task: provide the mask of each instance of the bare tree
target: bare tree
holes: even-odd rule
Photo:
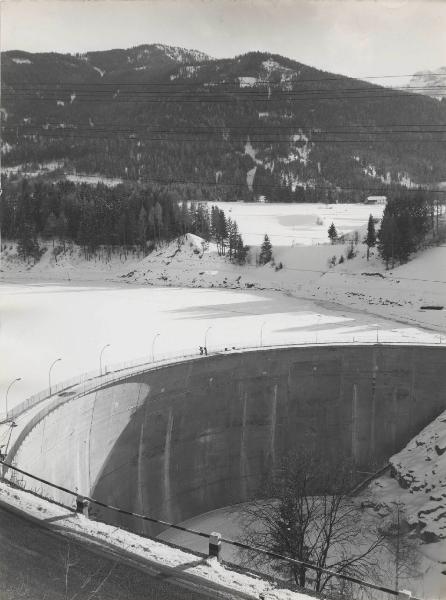
[[[391,579],[395,589],[399,589],[402,581],[415,578],[420,575],[418,567],[420,560],[420,552],[416,540],[409,535],[411,530],[404,513],[404,506],[398,502],[394,502],[390,511],[389,516],[384,522],[380,530],[383,536],[384,544],[388,551],[391,557],[387,570],[389,579]]]
[[[86,570],[81,563],[81,559],[76,549],[72,547],[68,540],[66,547],[66,551],[60,555],[63,570],[64,600],[76,600],[80,598],[87,600],[91,600],[97,596],[104,585],[110,577],[116,566],[116,561],[107,569],[104,562],[100,561],[97,568]]]
[[[350,575],[369,579],[371,573],[378,568],[377,548],[381,545],[383,537],[378,531],[362,536],[360,510],[349,494],[352,484],[352,471],[349,465],[338,463],[327,464],[306,452],[287,458],[278,473],[266,486],[260,499],[246,505],[242,515],[244,526],[243,541],[252,546],[300,561],[308,564],[294,564],[260,554],[250,552],[244,557],[260,566],[266,564],[301,587],[310,587],[319,592],[332,588],[340,592],[341,588],[334,574]],[[309,563],[321,569],[316,571],[307,567]],[[322,569],[328,569],[333,573],[326,573]]]

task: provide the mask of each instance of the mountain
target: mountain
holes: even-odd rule
[[[445,102],[412,93],[397,91],[316,69],[278,55],[258,51],[227,59],[214,59],[197,51],[156,44],[121,50],[90,52],[81,55],[37,54],[15,51],[2,53],[3,104],[5,111],[2,152],[4,165],[63,163],[64,170],[158,183],[163,186],[175,181],[177,187],[187,183],[188,193],[197,198],[242,199],[264,196],[270,201],[362,199],[372,190],[390,186],[437,183],[446,180]]]
[[[446,67],[442,67],[434,71],[428,71],[420,73],[415,73],[410,81],[408,86],[411,90],[421,94],[423,94],[439,100],[446,99]]]
[[[31,53],[20,51],[9,51],[2,54],[2,80],[5,85],[12,85],[35,84],[42,82],[57,84],[70,83],[97,83],[105,77],[104,81],[120,81],[121,77],[131,78],[134,72],[144,71],[142,80],[162,74],[173,66],[211,60],[209,56],[199,51],[158,44],[142,45],[128,49],[118,49],[73,54],[43,53]]]

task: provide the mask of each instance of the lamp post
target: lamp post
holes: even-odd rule
[[[49,394],[51,397],[51,372],[53,368],[56,363],[62,360],[62,358],[57,358],[51,365],[49,369],[48,379],[49,381]]]
[[[208,332],[212,329],[212,326],[209,326],[206,331],[205,333],[204,340],[204,346],[205,352],[207,355],[207,336]]]
[[[110,347],[110,344],[107,344],[101,349],[100,354],[99,360],[100,368],[100,374],[102,377],[102,358],[103,352],[104,352],[106,348]]]
[[[317,321],[316,334],[316,340],[315,338],[316,346],[318,343],[318,330],[320,325],[321,315],[322,314],[318,314],[317,317],[318,317]]]
[[[158,337],[160,337],[160,332],[156,333],[153,339],[152,344],[152,362],[154,362],[154,351],[155,343]]]
[[[263,343],[263,328],[266,323],[266,321],[263,321],[260,328],[260,347],[262,347]]]
[[[14,383],[18,382],[16,381],[21,381],[21,377],[14,379],[9,385],[6,392],[5,405],[5,416],[7,420],[8,408],[8,395],[10,390]]]

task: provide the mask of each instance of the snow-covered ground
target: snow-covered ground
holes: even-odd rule
[[[242,594],[249,598],[258,599],[262,593],[265,600],[311,600],[307,595],[282,589],[269,582],[252,575],[237,572],[225,567],[214,559],[202,559],[198,556],[112,526],[89,520],[81,515],[67,515],[66,509],[38,498],[33,495],[11,487],[0,481],[0,500],[4,503],[24,512],[42,522],[47,528],[57,530],[69,538],[71,536],[78,540],[83,538],[91,545],[92,541],[107,545],[118,557],[120,552],[124,552],[128,555],[144,559],[153,565],[166,569],[173,569],[193,578],[196,583],[200,581],[216,584],[224,590]]]
[[[9,391],[9,407],[48,386],[49,367],[56,358],[63,358],[53,368],[51,376],[53,384],[99,367],[100,350],[107,344],[111,344],[103,352],[103,365],[132,360],[138,357],[151,357],[153,347],[155,358],[198,351],[198,346],[203,345],[206,331],[210,326],[206,342],[210,351],[226,347],[258,346],[261,338],[264,345],[292,343],[355,342],[374,342],[378,333],[380,341],[422,342],[437,343],[435,335],[410,326],[326,304],[322,305],[270,291],[162,288],[111,283],[91,285],[3,283],[0,287],[1,333],[0,340],[0,393],[2,414],[6,388],[14,378],[22,377]]]
[[[444,600],[446,596],[446,571],[444,561],[446,554],[446,541],[426,544],[410,534],[400,544],[405,547],[405,565],[399,574],[399,589],[409,589],[414,596],[429,600]],[[359,528],[367,540],[367,532],[370,532],[370,543],[377,528],[387,528],[390,523],[395,522],[395,502],[403,502],[404,492],[390,477],[386,476],[379,479],[355,499],[356,503],[366,506],[361,512],[362,519]],[[207,533],[218,532],[226,539],[243,541],[244,521],[244,504],[223,508],[200,515],[180,524],[186,528]],[[393,588],[395,583],[395,556],[390,546],[381,546],[377,552],[376,557],[380,566],[379,572],[370,577],[376,584],[379,579],[382,585]],[[206,541],[188,532],[169,529],[158,536],[159,539],[196,552],[206,552]],[[243,563],[243,557],[234,545],[222,544],[222,556],[224,560],[237,564]],[[370,593],[372,598],[381,598],[383,595]],[[411,548],[409,560],[407,547]],[[406,489],[406,497],[411,495]]]
[[[274,264],[256,267],[256,248],[252,249],[249,264],[241,267],[219,256],[213,243],[206,246],[193,234],[159,248],[146,257],[114,255],[109,259],[84,260],[75,245],[56,257],[50,242],[41,260],[33,267],[17,260],[15,244],[8,243],[1,256],[0,275],[0,399],[0,414],[7,387],[15,377],[23,378],[9,390],[9,407],[48,385],[48,368],[55,359],[61,357],[52,372],[52,384],[99,367],[99,352],[109,343],[103,354],[103,365],[144,357],[174,355],[197,350],[207,337],[208,349],[290,343],[357,342],[395,342],[446,343],[446,310],[422,310],[423,305],[446,306],[446,247],[435,247],[420,253],[407,264],[387,271],[374,254],[368,262],[363,244],[354,245],[355,259],[345,259],[351,243],[328,245],[326,232],[332,220],[341,234],[359,230],[361,239],[370,212],[379,219],[382,206],[275,205],[221,204],[238,223],[247,243],[257,246],[268,232],[274,245]],[[413,478],[416,484],[403,491],[394,479],[383,477],[374,489],[374,506],[403,497],[414,520],[424,520],[427,530],[439,529],[436,517],[444,509],[442,474],[446,467],[442,458],[444,421],[439,419],[407,451],[393,461],[402,479]],[[423,546],[427,569],[432,569],[422,595],[427,598],[446,598],[441,573],[428,557],[444,561],[446,549],[442,541]],[[334,256],[337,264],[328,266]],[[420,464],[430,466],[425,472]]]
[[[201,239],[189,234],[182,240],[165,245],[143,258],[114,255],[109,262],[99,258],[85,262],[78,248],[72,247],[55,257],[51,242],[41,260],[33,267],[17,260],[15,244],[7,244],[0,265],[1,355],[0,391],[15,377],[23,377],[9,392],[10,406],[48,385],[48,367],[54,359],[63,357],[52,372],[53,382],[99,367],[100,348],[110,343],[104,354],[106,363],[119,362],[150,354],[153,337],[159,332],[156,342],[157,353],[176,353],[203,345],[204,330],[212,323],[208,346],[249,346],[259,344],[260,328],[265,344],[328,341],[366,342],[375,340],[377,326],[379,341],[446,343],[446,310],[421,310],[424,305],[446,305],[445,246],[426,250],[408,264],[387,272],[375,256],[366,261],[364,245],[355,246],[356,257],[333,267],[328,266],[329,257],[346,255],[349,245],[300,246],[275,249],[275,261],[284,267],[246,265],[242,268],[219,256],[213,243],[203,248]],[[182,288],[190,289],[167,289],[163,286]]]
[[[391,458],[392,475],[387,474],[374,481],[365,494],[370,505],[382,515],[392,507],[399,503],[404,520],[412,527],[413,535],[421,537],[422,541],[419,546],[421,557],[421,565],[426,574],[423,592],[424,598],[446,598],[446,425],[446,410],[410,441],[405,448]]]
[[[216,205],[224,211],[226,215],[237,222],[245,244],[260,246],[265,234],[269,236],[273,245],[280,246],[308,245],[325,244],[328,240],[328,227],[334,222],[339,235],[346,234],[364,226],[367,222],[370,214],[375,218],[381,219],[385,205],[347,204],[300,203],[259,203],[221,202]]]
[[[390,461],[394,475],[403,489],[400,496],[407,508],[409,522],[419,528],[420,534],[429,541],[441,539],[446,540],[446,410],[418,435],[400,452],[392,457]]]
[[[92,185],[96,185],[100,183],[109,187],[114,187],[122,183],[122,179],[118,178],[113,178],[107,177],[100,175],[90,175],[74,174],[72,175],[68,174],[65,178],[69,181],[76,183],[86,183]]]
[[[218,255],[214,243],[203,248],[201,239],[189,234],[183,238],[162,246],[147,256],[115,254],[108,260],[97,258],[85,262],[79,247],[69,246],[67,251],[55,257],[51,243],[46,242],[47,250],[36,265],[25,264],[17,259],[15,244],[8,243],[2,254],[0,269],[0,280],[102,282],[111,281],[154,286],[198,287],[275,290],[305,298],[332,302],[362,311],[437,331],[439,338],[446,335],[446,310],[424,310],[423,306],[446,306],[446,280],[444,266],[446,262],[446,246],[434,247],[421,252],[407,264],[388,271],[372,250],[370,261],[366,261],[366,247],[360,243],[352,245],[355,256],[351,261],[346,258],[350,248],[350,241],[343,244],[324,244],[309,246],[273,246],[274,262],[262,267],[255,267],[257,250],[251,249],[249,264],[241,267]]]

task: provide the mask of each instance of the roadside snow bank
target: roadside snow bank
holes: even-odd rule
[[[0,481],[0,501],[29,515],[42,522],[42,525],[65,534],[74,535],[77,539],[81,538],[105,544],[117,553],[124,552],[164,568],[179,570],[186,575],[190,575],[202,580],[204,585],[208,582],[222,587],[229,591],[241,593],[256,599],[263,593],[265,600],[311,600],[311,596],[283,589],[276,589],[273,584],[252,575],[240,573],[232,570],[213,559],[197,560],[197,555],[189,553],[154,540],[146,538],[112,526],[90,520],[81,515],[67,513],[67,509],[46,501],[34,495],[12,487]]]

